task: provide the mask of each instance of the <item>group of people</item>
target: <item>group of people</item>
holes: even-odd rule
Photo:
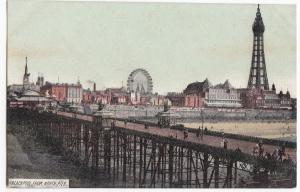
[[[263,144],[262,140],[258,140],[260,141],[253,147],[253,155],[256,156],[262,157],[264,152]]]
[[[188,131],[186,130],[183,131],[184,137],[184,139],[188,138]]]
[[[281,147],[275,149],[272,153],[266,152],[264,153],[263,141],[262,140],[258,140],[260,141],[253,147],[253,154],[254,156],[263,157],[267,159],[279,160],[282,161],[287,160],[291,160],[291,158],[287,153],[286,155],[285,144],[281,145]],[[225,149],[228,149],[228,141],[225,137],[225,133],[223,131],[222,136],[221,147]],[[204,133],[207,129],[207,128],[204,130],[199,128],[197,134],[196,132],[197,137],[201,137],[202,140],[203,138]],[[183,132],[183,139],[187,139],[189,135],[188,132],[188,130],[184,129]],[[176,130],[175,138],[177,139],[178,135],[177,131]],[[145,129],[148,129],[149,125],[145,124]],[[171,133],[169,136],[169,137],[174,138],[174,137]],[[241,151],[238,147],[236,151],[242,152]],[[127,121],[124,122],[126,128]],[[112,123],[112,127],[115,125],[113,121]]]
[[[279,147],[275,149],[274,150],[272,153],[266,152],[264,153],[263,143],[261,139],[253,148],[253,155],[256,156],[263,157],[270,160],[278,160],[280,161],[291,160],[291,158],[286,152],[286,146],[287,145],[283,144]]]

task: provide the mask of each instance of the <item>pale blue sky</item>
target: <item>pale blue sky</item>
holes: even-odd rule
[[[246,87],[250,68],[253,36],[251,27],[255,17],[257,5],[238,4],[192,4],[160,3],[112,3],[90,2],[46,2],[9,0],[8,13],[8,84],[21,82],[24,71],[25,56],[28,56],[28,65],[32,80],[36,81],[38,72],[44,73],[45,79],[56,83],[59,75],[60,82],[76,82],[79,75],[82,83],[87,87],[86,80],[96,81],[98,88],[111,87],[120,87],[123,80],[125,86],[129,73],[136,68],[145,68],[151,74],[154,84],[154,91],[163,94],[170,91],[181,91],[191,82],[203,80],[207,77],[213,84],[224,82],[227,78],[236,87]],[[296,5],[261,5],[261,11],[266,29],[264,34],[266,62],[269,84],[275,83],[278,90],[290,90],[292,96],[296,96]]]

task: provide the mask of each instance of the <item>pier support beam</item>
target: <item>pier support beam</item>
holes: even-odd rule
[[[215,188],[219,188],[219,159],[220,158],[216,157],[214,159],[214,165],[215,175],[214,179],[215,183]]]

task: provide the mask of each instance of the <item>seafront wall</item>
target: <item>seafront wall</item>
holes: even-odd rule
[[[196,108],[198,109],[188,108],[171,108],[170,110],[180,115],[180,119],[201,119],[202,117],[208,120],[279,120],[296,119],[296,112],[289,110],[271,110],[249,109],[202,109]],[[117,105],[110,106],[106,106],[106,109],[113,112],[118,118],[142,118],[151,119],[155,117],[157,113],[163,111],[163,107],[154,107],[150,106],[146,107],[141,107]]]

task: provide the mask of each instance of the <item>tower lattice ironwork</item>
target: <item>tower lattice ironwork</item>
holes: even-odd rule
[[[255,20],[252,27],[252,28],[254,36],[253,43],[253,48],[252,59],[249,77],[248,84],[248,88],[252,88],[254,87],[259,89],[268,90],[269,90],[269,86],[268,81],[266,68],[264,51],[264,47],[263,34],[265,30],[265,27],[262,18],[259,5],[258,6]]]

